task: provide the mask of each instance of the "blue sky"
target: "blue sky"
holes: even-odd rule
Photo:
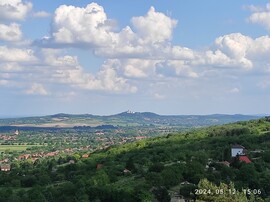
[[[135,111],[150,111],[162,114],[211,114],[216,113],[237,114],[269,114],[270,90],[270,36],[270,4],[266,1],[217,1],[213,0],[197,1],[181,1],[177,0],[165,1],[157,0],[141,1],[91,1],[76,0],[64,1],[56,0],[49,3],[44,1],[0,0],[0,116],[4,117],[54,114],[62,112],[67,113],[115,114],[129,109]]]

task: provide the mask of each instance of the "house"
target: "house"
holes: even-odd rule
[[[69,160],[69,164],[75,164],[75,161],[73,160]]]
[[[243,162],[248,164],[252,162],[251,161],[248,157],[249,156],[243,155],[242,155],[238,157],[240,162]]]
[[[25,160],[31,157],[31,155],[29,154],[23,154],[19,156],[18,155],[18,160]]]
[[[178,194],[179,193],[173,193],[171,194],[171,198],[170,202],[185,202],[186,201],[184,197],[183,196]]]
[[[11,168],[10,164],[2,164],[1,167],[1,171],[6,172],[11,170]]]
[[[123,173],[128,174],[126,173],[131,173],[131,171],[125,168],[123,171]]]
[[[236,157],[238,155],[245,155],[245,148],[243,146],[239,145],[235,144],[237,145],[232,145],[231,150],[231,157]]]
[[[82,158],[88,158],[89,156],[89,154],[84,154],[83,153]]]

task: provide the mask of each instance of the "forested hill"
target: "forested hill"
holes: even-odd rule
[[[195,129],[191,131],[152,138],[118,146],[113,146],[106,149],[94,152],[87,158],[80,157],[79,153],[73,156],[62,156],[58,159],[46,159],[33,163],[26,161],[17,163],[9,173],[0,173],[0,201],[8,201],[12,197],[18,201],[73,201],[99,201],[103,202],[110,201],[114,202],[160,201],[165,202],[182,197],[186,199],[200,201],[270,201],[270,191],[269,187],[270,177],[270,117],[261,119],[199,129]],[[239,156],[231,158],[231,146],[237,144],[245,148],[245,155],[250,161],[243,162]]]
[[[100,116],[89,114],[82,114],[76,115],[66,114],[62,114],[64,113],[47,116],[16,118],[0,119],[0,126],[9,126],[32,127],[64,127],[87,126],[95,127],[101,125],[126,126],[175,126],[185,128],[215,125],[217,125],[239,121],[255,119],[259,118],[261,116],[243,115],[238,114],[234,115],[226,115],[222,114],[206,115],[159,115],[154,113],[148,112],[135,112],[127,111],[115,115],[105,116]]]

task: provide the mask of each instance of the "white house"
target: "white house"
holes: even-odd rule
[[[245,148],[243,146],[239,145],[232,145],[231,150],[231,157],[236,157],[238,155],[245,155]]]

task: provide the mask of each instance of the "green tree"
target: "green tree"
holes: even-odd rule
[[[196,185],[192,184],[189,184],[181,186],[179,191],[180,195],[184,196],[186,198],[192,198],[194,195],[195,190],[197,187]]]
[[[198,185],[198,189],[197,194],[195,190],[195,194],[197,195],[197,202],[248,202],[248,200],[243,192],[237,192],[234,187],[234,184],[231,182],[229,185],[222,183],[218,186],[210,182],[206,179],[201,179]],[[200,193],[201,189],[204,193]]]
[[[154,195],[158,202],[168,202],[170,201],[170,197],[168,191],[164,186],[160,186],[153,190]]]
[[[100,170],[96,172],[96,176],[95,174],[91,179],[91,185],[98,186],[102,186],[106,185],[110,183],[110,180],[108,175],[104,170]]]

